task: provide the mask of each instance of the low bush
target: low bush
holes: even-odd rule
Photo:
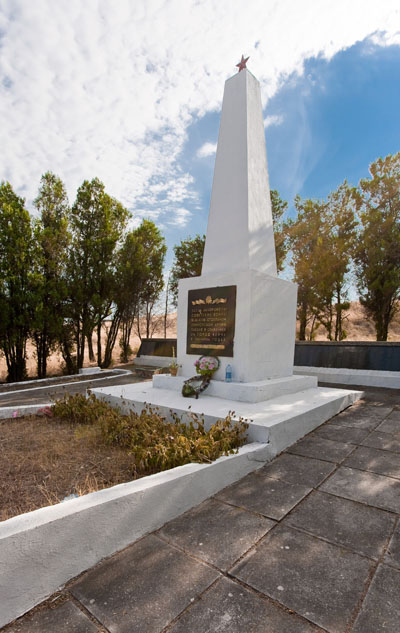
[[[192,413],[188,423],[182,422],[179,417],[171,413],[172,421],[165,420],[157,409],[147,405],[141,413],[131,412],[125,415],[119,408],[115,408],[91,395],[87,398],[81,395],[67,396],[52,407],[54,416],[69,421],[73,424],[95,426],[108,444],[123,447],[133,455],[138,469],[145,469],[152,472],[168,469],[191,462],[205,463],[213,461],[222,455],[234,454],[245,442],[248,425],[241,417],[238,421],[233,421],[234,412],[230,412],[226,418],[217,422],[206,432],[203,417]]]

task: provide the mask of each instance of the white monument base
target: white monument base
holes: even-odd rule
[[[218,420],[225,418],[229,412],[234,412],[233,419],[244,418],[249,422],[248,442],[270,443],[271,458],[326,421],[362,397],[363,392],[351,390],[326,388],[305,388],[295,393],[288,393],[259,402],[242,401],[209,395],[207,390],[197,398],[183,398],[179,389],[169,387],[182,385],[183,377],[155,376],[155,384],[163,384],[163,388],[155,387],[153,383],[147,382],[93,389],[94,395],[125,411],[133,410],[139,412],[148,405],[156,407],[165,418],[171,419],[171,414],[178,414],[184,421],[190,419],[191,413],[202,416],[207,429]],[[221,383],[221,386],[235,388],[235,384]],[[213,381],[213,387],[218,389],[217,382]],[[163,383],[159,379],[166,379]]]
[[[187,338],[188,290],[233,286],[236,286],[235,334],[234,338],[233,357],[222,356],[215,352],[220,361],[220,368],[212,377],[218,381],[224,381],[226,365],[231,364],[233,371],[233,381],[243,383],[249,383],[266,379],[292,376],[295,338],[297,285],[291,282],[253,270],[215,274],[183,279],[179,283],[178,310],[178,332],[177,351],[178,361],[182,368],[182,375],[189,377],[195,374],[194,362],[201,354],[194,350],[191,354],[187,354]]]
[[[316,387],[318,386],[317,377],[305,375],[271,379],[249,383],[227,382],[212,380],[207,388],[206,395],[234,401],[253,403],[266,401],[270,399]],[[161,374],[153,376],[153,388],[169,389],[181,393],[184,381],[187,379],[181,376],[174,377],[168,374]]]

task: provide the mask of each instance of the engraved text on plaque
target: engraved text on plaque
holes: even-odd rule
[[[235,326],[236,286],[218,287],[193,290],[189,290],[188,295],[187,353],[199,355],[211,354],[218,356],[233,357],[233,345]]]

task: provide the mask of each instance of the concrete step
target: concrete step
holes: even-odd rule
[[[154,388],[151,383],[138,383],[93,389],[95,395],[127,411],[132,409],[139,412],[148,404],[158,409],[163,416],[170,419],[173,412],[184,419],[190,419],[192,412],[202,417],[207,428],[220,419],[224,419],[230,412],[234,412],[233,419],[244,418],[249,422],[248,442],[270,442],[273,454],[277,454],[324,422],[352,404],[362,396],[363,392],[343,389],[321,388],[314,388],[256,403],[241,402],[202,394],[198,399],[186,398],[176,391],[169,389]]]

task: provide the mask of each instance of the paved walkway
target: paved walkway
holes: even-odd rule
[[[63,592],[4,630],[10,633],[315,633],[400,633],[400,392],[369,391],[365,400],[340,414],[277,457],[274,461],[119,553],[102,562],[70,583]]]

